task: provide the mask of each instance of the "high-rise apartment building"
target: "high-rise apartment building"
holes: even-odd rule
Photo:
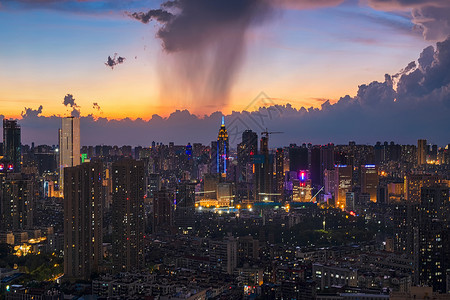
[[[64,275],[69,279],[89,279],[93,272],[98,272],[103,257],[102,246],[102,230],[103,226],[102,217],[103,212],[102,207],[102,192],[103,172],[101,163],[94,162],[90,162],[74,167],[69,167],[64,170],[64,180],[65,184],[64,189]]]
[[[421,193],[421,201],[419,215],[419,240],[418,259],[417,266],[418,270],[419,282],[422,285],[432,286],[435,291],[442,293],[447,292],[447,276],[450,276],[449,272],[450,266],[450,205],[449,190],[448,186],[433,186],[429,187],[423,187]]]
[[[144,216],[145,174],[143,161],[138,161],[128,159],[113,163],[112,174],[113,194],[112,198],[113,246],[113,267],[115,272],[138,270],[144,268]]]
[[[154,233],[165,231],[168,232],[173,225],[173,196],[167,189],[163,187],[162,189],[154,193],[153,206],[153,226],[152,228]]]
[[[3,122],[3,154],[4,158],[7,162],[13,166],[13,171],[18,174],[21,170],[21,164],[22,160],[21,155],[21,128],[18,124],[16,120],[12,120],[4,119]]]
[[[33,225],[34,201],[34,195],[36,191],[32,176],[26,174],[16,173],[10,173],[6,172],[5,165],[0,163],[4,172],[0,173],[0,221],[1,219],[0,226],[3,230],[14,231],[18,231],[32,229]]]
[[[78,166],[80,163],[80,119],[76,117],[65,117],[61,119],[61,127],[59,130],[59,183],[60,195],[63,196],[64,194],[64,168],[69,167]]]

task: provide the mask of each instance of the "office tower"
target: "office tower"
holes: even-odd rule
[[[253,156],[254,161],[255,177],[255,191],[254,196],[257,201],[272,201],[272,187],[273,165],[273,155],[269,155],[268,142],[268,135],[261,137],[260,142],[260,151],[258,155]]]
[[[112,247],[113,253],[113,267],[115,272],[138,270],[144,268],[144,196],[145,192],[144,169],[144,162],[127,159],[112,164],[112,180],[113,188],[112,207],[113,243]]]
[[[250,174],[248,174],[248,170],[247,166],[252,163],[252,156],[257,154],[257,134],[250,130],[245,130],[242,134],[242,142],[238,146],[237,159],[238,157],[238,165],[240,170],[239,181],[242,182],[249,182]]]
[[[233,237],[227,237],[220,241],[211,241],[209,246],[210,264],[211,270],[229,274],[232,274],[234,270],[237,266],[237,257],[238,259],[237,250],[237,240]]]
[[[225,125],[224,121],[224,117],[222,117],[222,123],[218,134],[217,143],[217,173],[219,173],[220,174],[222,178],[226,178],[228,165],[229,153],[229,147],[228,134]]]
[[[335,170],[336,170],[335,174],[336,178],[335,180],[336,186],[335,195],[334,193],[335,199],[335,207],[339,208],[343,210],[346,209],[346,193],[350,191],[352,187],[352,176],[353,170],[352,166],[342,165],[337,165]]]
[[[419,216],[419,245],[418,266],[419,284],[432,286],[435,291],[442,293],[447,292],[446,285],[448,273],[448,269],[450,269],[450,209],[449,188],[446,186],[434,186],[430,187],[423,187],[421,191],[421,200]]]
[[[88,280],[93,272],[98,272],[103,257],[102,246],[102,216],[103,212],[102,207],[102,194],[103,172],[101,163],[94,162],[90,162],[73,167],[69,167],[64,170],[64,180],[65,184],[64,191],[64,275],[69,279],[83,279]]]
[[[18,125],[16,120],[12,120],[4,119],[3,122],[3,154],[5,161],[13,165],[13,169],[15,173],[19,173],[21,170],[21,165],[22,161],[21,154],[21,130],[20,125]]]
[[[275,168],[276,184],[276,193],[281,195],[277,197],[281,200],[283,199],[284,191],[284,153],[283,148],[277,148],[276,155],[276,164]]]
[[[361,178],[360,182],[361,186],[361,191],[362,193],[366,193],[370,195],[370,201],[375,202],[377,202],[377,190],[379,182],[378,173],[378,167],[374,165],[362,165],[360,169],[361,174]]]
[[[250,130],[245,130],[242,134],[242,142],[238,145],[237,150],[238,172],[237,193],[239,198],[247,201],[254,198],[253,195],[253,183],[254,179],[253,160],[253,156],[257,154],[257,148],[258,138],[256,133]]]
[[[173,225],[173,196],[166,188],[162,188],[162,189],[154,193],[153,208],[153,233],[164,232],[168,232]]]
[[[62,121],[60,130],[59,131],[59,182],[60,196],[62,197],[64,194],[63,190],[64,186],[64,168],[69,167],[78,166],[80,163],[80,119],[75,117],[65,117],[60,120]]]
[[[308,149],[305,147],[299,147],[294,144],[291,144],[289,148],[289,170],[297,172],[301,170],[305,170],[309,169],[308,156]]]
[[[419,139],[418,141],[417,154],[417,163],[418,165],[422,165],[427,163],[426,159],[427,155],[427,140],[423,139]]]
[[[1,221],[0,223],[2,230],[15,231],[19,231],[33,228],[33,217],[34,195],[36,191],[33,178],[32,176],[25,174],[17,173],[8,173],[5,164],[0,162],[0,189],[0,215]]]
[[[198,183],[195,181],[185,181],[177,185],[175,195],[175,224],[178,229],[185,233],[193,229],[195,222],[195,185]]]

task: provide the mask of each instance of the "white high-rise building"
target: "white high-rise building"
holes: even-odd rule
[[[61,119],[62,121],[61,127],[59,130],[59,188],[60,196],[63,197],[64,177],[64,168],[76,166],[80,164],[80,119],[76,117],[65,117]]]

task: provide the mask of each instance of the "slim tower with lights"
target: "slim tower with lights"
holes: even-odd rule
[[[221,176],[221,177],[225,178],[227,174],[227,167],[229,155],[229,147],[228,134],[225,126],[224,117],[222,117],[222,123],[218,134],[217,145],[217,154],[216,159],[217,167],[217,171]]]

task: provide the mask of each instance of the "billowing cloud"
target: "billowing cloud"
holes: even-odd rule
[[[81,113],[80,112],[80,106],[77,105],[74,98],[72,94],[68,94],[64,97],[63,104],[67,107],[72,107],[71,116],[76,117],[80,117]]]
[[[329,142],[346,143],[351,139],[359,143],[373,143],[377,141],[392,140],[400,143],[415,144],[418,138],[425,138],[442,146],[450,143],[448,132],[448,117],[450,113],[450,39],[431,47],[425,48],[416,63],[416,67],[399,75],[397,89],[393,83],[392,76],[387,74],[383,80],[361,85],[355,97],[345,96],[333,104],[326,100],[320,108],[295,108],[288,104],[278,105],[274,103],[270,106],[263,105],[255,111],[234,112],[224,117],[233,149],[240,141],[242,132],[247,129],[252,129],[259,134],[267,128],[273,131],[281,131],[285,134],[274,135],[270,137],[270,146],[274,147],[294,143],[303,143],[324,144]],[[206,116],[200,117],[186,110],[177,110],[166,118],[155,115],[148,121],[140,119],[109,120],[105,118],[95,118],[91,115],[81,118],[82,145],[113,144],[149,145],[153,141],[167,143],[172,141],[178,144],[184,144],[196,142],[207,144],[216,139],[221,120],[222,113],[216,112]],[[42,108],[35,110],[26,110],[20,121],[24,144],[33,142],[52,144],[56,143],[56,132],[60,122],[58,117],[44,117],[40,115]],[[411,62],[403,70],[412,68]]]
[[[35,109],[25,107],[23,112],[21,112],[22,119],[23,118],[33,118],[37,117],[41,114],[43,110],[43,106],[41,105],[37,108],[39,109],[33,110]]]
[[[164,99],[170,98],[182,99],[184,106],[189,105],[194,111],[206,104],[215,103],[215,107],[225,105],[243,58],[246,47],[246,36],[249,29],[268,20],[273,10],[272,4],[267,0],[176,0],[164,2],[159,9],[150,10],[146,12],[129,13],[131,17],[146,24],[153,19],[161,24],[156,36],[161,40],[164,51],[169,54],[161,67],[162,81],[161,92]]]

